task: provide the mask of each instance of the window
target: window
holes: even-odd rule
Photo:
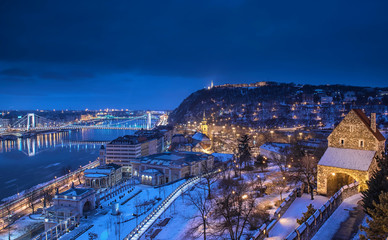
[[[364,141],[363,140],[359,140],[359,147],[364,147]]]
[[[345,140],[344,139],[340,139],[340,143],[343,147]]]

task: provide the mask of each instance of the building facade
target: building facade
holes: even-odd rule
[[[185,177],[198,175],[213,168],[214,162],[214,158],[212,155],[196,152],[166,152],[152,155],[133,160],[132,161],[132,175],[140,178],[142,184],[153,185],[159,185],[180,179]]]
[[[377,167],[376,157],[381,155],[385,148],[385,138],[376,127],[376,114],[372,112],[370,120],[361,109],[353,109],[344,118],[328,137],[328,148],[318,163],[318,168],[317,181],[319,194],[328,195],[332,195],[342,186],[356,181],[359,182],[359,190],[363,190],[367,187],[366,182]]]
[[[62,193],[56,193],[53,200],[53,206],[45,209],[45,228],[46,230],[54,226],[61,221],[73,216],[78,218],[83,216],[87,212],[96,208],[96,199],[94,190],[90,188],[75,188],[73,183],[72,188]]]
[[[84,178],[85,186],[88,187],[96,189],[107,188],[111,187],[119,183],[122,179],[123,174],[122,173],[122,166],[112,163],[108,164],[103,164],[97,167],[90,169],[85,170],[84,173]]]
[[[133,135],[127,135],[116,139],[112,141],[106,145],[105,158],[106,163],[112,163],[120,165],[126,167],[130,166],[131,160],[140,157],[158,153],[166,151],[171,143],[172,133],[172,128],[162,127],[152,130],[142,130],[138,131]],[[125,168],[122,172],[126,172]]]

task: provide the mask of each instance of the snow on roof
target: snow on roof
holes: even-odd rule
[[[107,177],[107,175],[103,174],[94,173],[90,174],[85,174],[85,177],[88,178],[96,178]]]
[[[109,169],[108,167],[108,169],[92,168],[93,169],[88,169],[83,172],[86,174],[90,174],[94,173],[103,174],[109,174],[111,173],[113,169]]]
[[[166,166],[177,165],[191,165],[191,163],[206,160],[209,158],[209,155],[207,154],[196,152],[167,152],[163,153],[149,155],[133,161],[154,165],[162,165]]]
[[[140,173],[156,174],[157,175],[162,174],[159,170],[155,169],[148,169],[143,171]]]
[[[209,141],[209,139],[205,134],[198,132],[196,132],[192,137],[192,139],[199,141]]]
[[[70,188],[70,189],[66,191],[59,194],[59,195],[70,196],[76,196],[83,195],[83,194],[92,190],[94,189],[86,188]]]
[[[222,162],[226,162],[233,158],[233,154],[219,153],[212,153],[211,155],[215,156],[213,157],[215,158]]]
[[[363,171],[367,171],[371,164],[376,152],[374,151],[363,150],[349,149],[337,148],[329,147],[325,152],[318,164],[319,165],[335,167],[340,168],[358,170]]]

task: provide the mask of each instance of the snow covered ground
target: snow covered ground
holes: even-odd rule
[[[161,230],[155,239],[162,240],[172,240],[191,239],[195,239],[188,233],[193,223],[192,221],[198,221],[199,219],[194,220],[193,218],[199,214],[197,209],[190,203],[186,196],[182,197],[181,195],[176,201],[165,213],[156,223],[160,223],[166,218],[171,218],[167,225],[164,227],[159,227],[155,225],[150,228],[146,234],[149,236],[157,229],[161,229]],[[273,208],[268,211],[272,217],[277,208],[273,205],[280,198],[279,194],[270,194],[256,200],[258,204],[266,205],[270,205],[274,206]],[[219,239],[219,237],[214,237],[208,236],[209,239]],[[140,239],[149,239],[145,235]],[[283,194],[283,196],[287,196],[289,192]],[[228,235],[225,235],[225,239],[228,239]],[[200,237],[197,239],[201,239],[204,237]],[[195,234],[198,235],[198,232]]]
[[[97,235],[96,239],[105,240],[123,239],[127,235],[136,227],[137,223],[139,223],[155,208],[160,204],[162,200],[146,206],[143,210],[139,210],[140,215],[137,220],[132,214],[137,212],[135,205],[160,197],[163,199],[169,195],[176,188],[186,180],[182,180],[173,184],[159,188],[155,188],[151,186],[141,185],[137,185],[131,193],[127,193],[120,201],[119,197],[122,193],[117,195],[116,197],[102,203],[103,209],[97,209],[90,214],[87,219],[82,219],[79,227],[67,234],[61,237],[60,239],[69,239],[88,227],[93,225],[90,229],[83,233],[77,240],[89,240],[89,232]],[[115,201],[121,203],[139,191],[140,189],[142,192],[132,199],[123,205],[119,206],[121,214],[118,216],[111,215],[112,209],[110,203]],[[120,222],[120,224],[116,223]]]
[[[289,208],[285,213],[281,219],[276,223],[274,227],[269,233],[269,239],[274,240],[278,240],[283,239],[289,235],[293,230],[300,225],[295,221],[303,215],[303,213],[307,211],[307,205],[312,204],[317,209],[323,205],[329,198],[322,196],[318,195],[314,196],[314,200],[311,200],[310,194],[303,194],[301,198],[296,198]],[[324,239],[326,238],[321,238]]]
[[[349,211],[356,207],[359,200],[361,200],[361,194],[357,194],[355,195],[344,200],[344,201],[322,226],[312,239],[313,240],[328,239],[332,239],[332,238],[339,229],[341,225],[341,223],[345,221],[349,216]]]
[[[11,225],[11,239],[15,239],[21,236],[31,230],[43,224],[44,219],[39,215],[41,214],[36,214],[31,216],[34,218],[30,218],[28,215],[24,216],[16,221],[15,223]],[[0,240],[8,240],[9,238],[8,233],[8,229],[3,229],[0,233]]]
[[[158,222],[160,222],[166,218],[171,218],[168,224],[164,227],[163,227],[161,232],[157,235],[156,239],[161,240],[171,240],[188,239],[186,232],[189,228],[189,224],[192,219],[197,213],[198,210],[191,204],[190,204],[188,200],[181,196],[175,202],[165,213]],[[154,228],[150,228],[149,233],[153,232]],[[145,239],[143,235],[143,239]]]

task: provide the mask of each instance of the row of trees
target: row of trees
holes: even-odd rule
[[[287,154],[280,158],[274,158],[274,162],[278,167],[280,171],[269,174],[257,174],[252,171],[248,171],[242,177],[241,170],[250,170],[252,167],[252,163],[264,173],[268,165],[268,160],[260,156],[253,160],[250,150],[250,139],[246,134],[240,138],[234,160],[226,171],[216,172],[205,177],[199,185],[193,190],[188,193],[189,202],[199,211],[192,223],[189,234],[197,238],[202,236],[204,240],[210,236],[225,237],[226,233],[229,239],[236,240],[241,239],[244,234],[249,230],[254,230],[260,227],[264,222],[268,220],[269,216],[264,206],[260,206],[255,200],[257,195],[264,189],[266,194],[278,193],[282,202],[283,197],[282,195],[289,187],[289,181],[301,181],[306,182],[310,189],[312,199],[315,179],[317,160],[315,156],[308,155],[303,151],[301,146],[293,146],[293,149]],[[270,180],[268,184],[263,184],[267,177]],[[209,173],[211,169],[207,169]]]
[[[270,217],[265,209],[261,207],[256,203],[254,194],[258,179],[254,173],[245,178],[234,177],[230,171],[225,172],[218,172],[206,178],[199,184],[197,188],[188,193],[189,202],[198,210],[198,214],[194,216],[194,220],[188,233],[192,236],[197,238],[202,236],[206,240],[209,236],[216,237],[224,237],[226,233],[229,239],[236,240],[241,239],[247,230],[254,230],[261,226]],[[209,177],[214,184],[208,185]],[[209,190],[208,186],[211,186],[211,195],[208,194]]]

